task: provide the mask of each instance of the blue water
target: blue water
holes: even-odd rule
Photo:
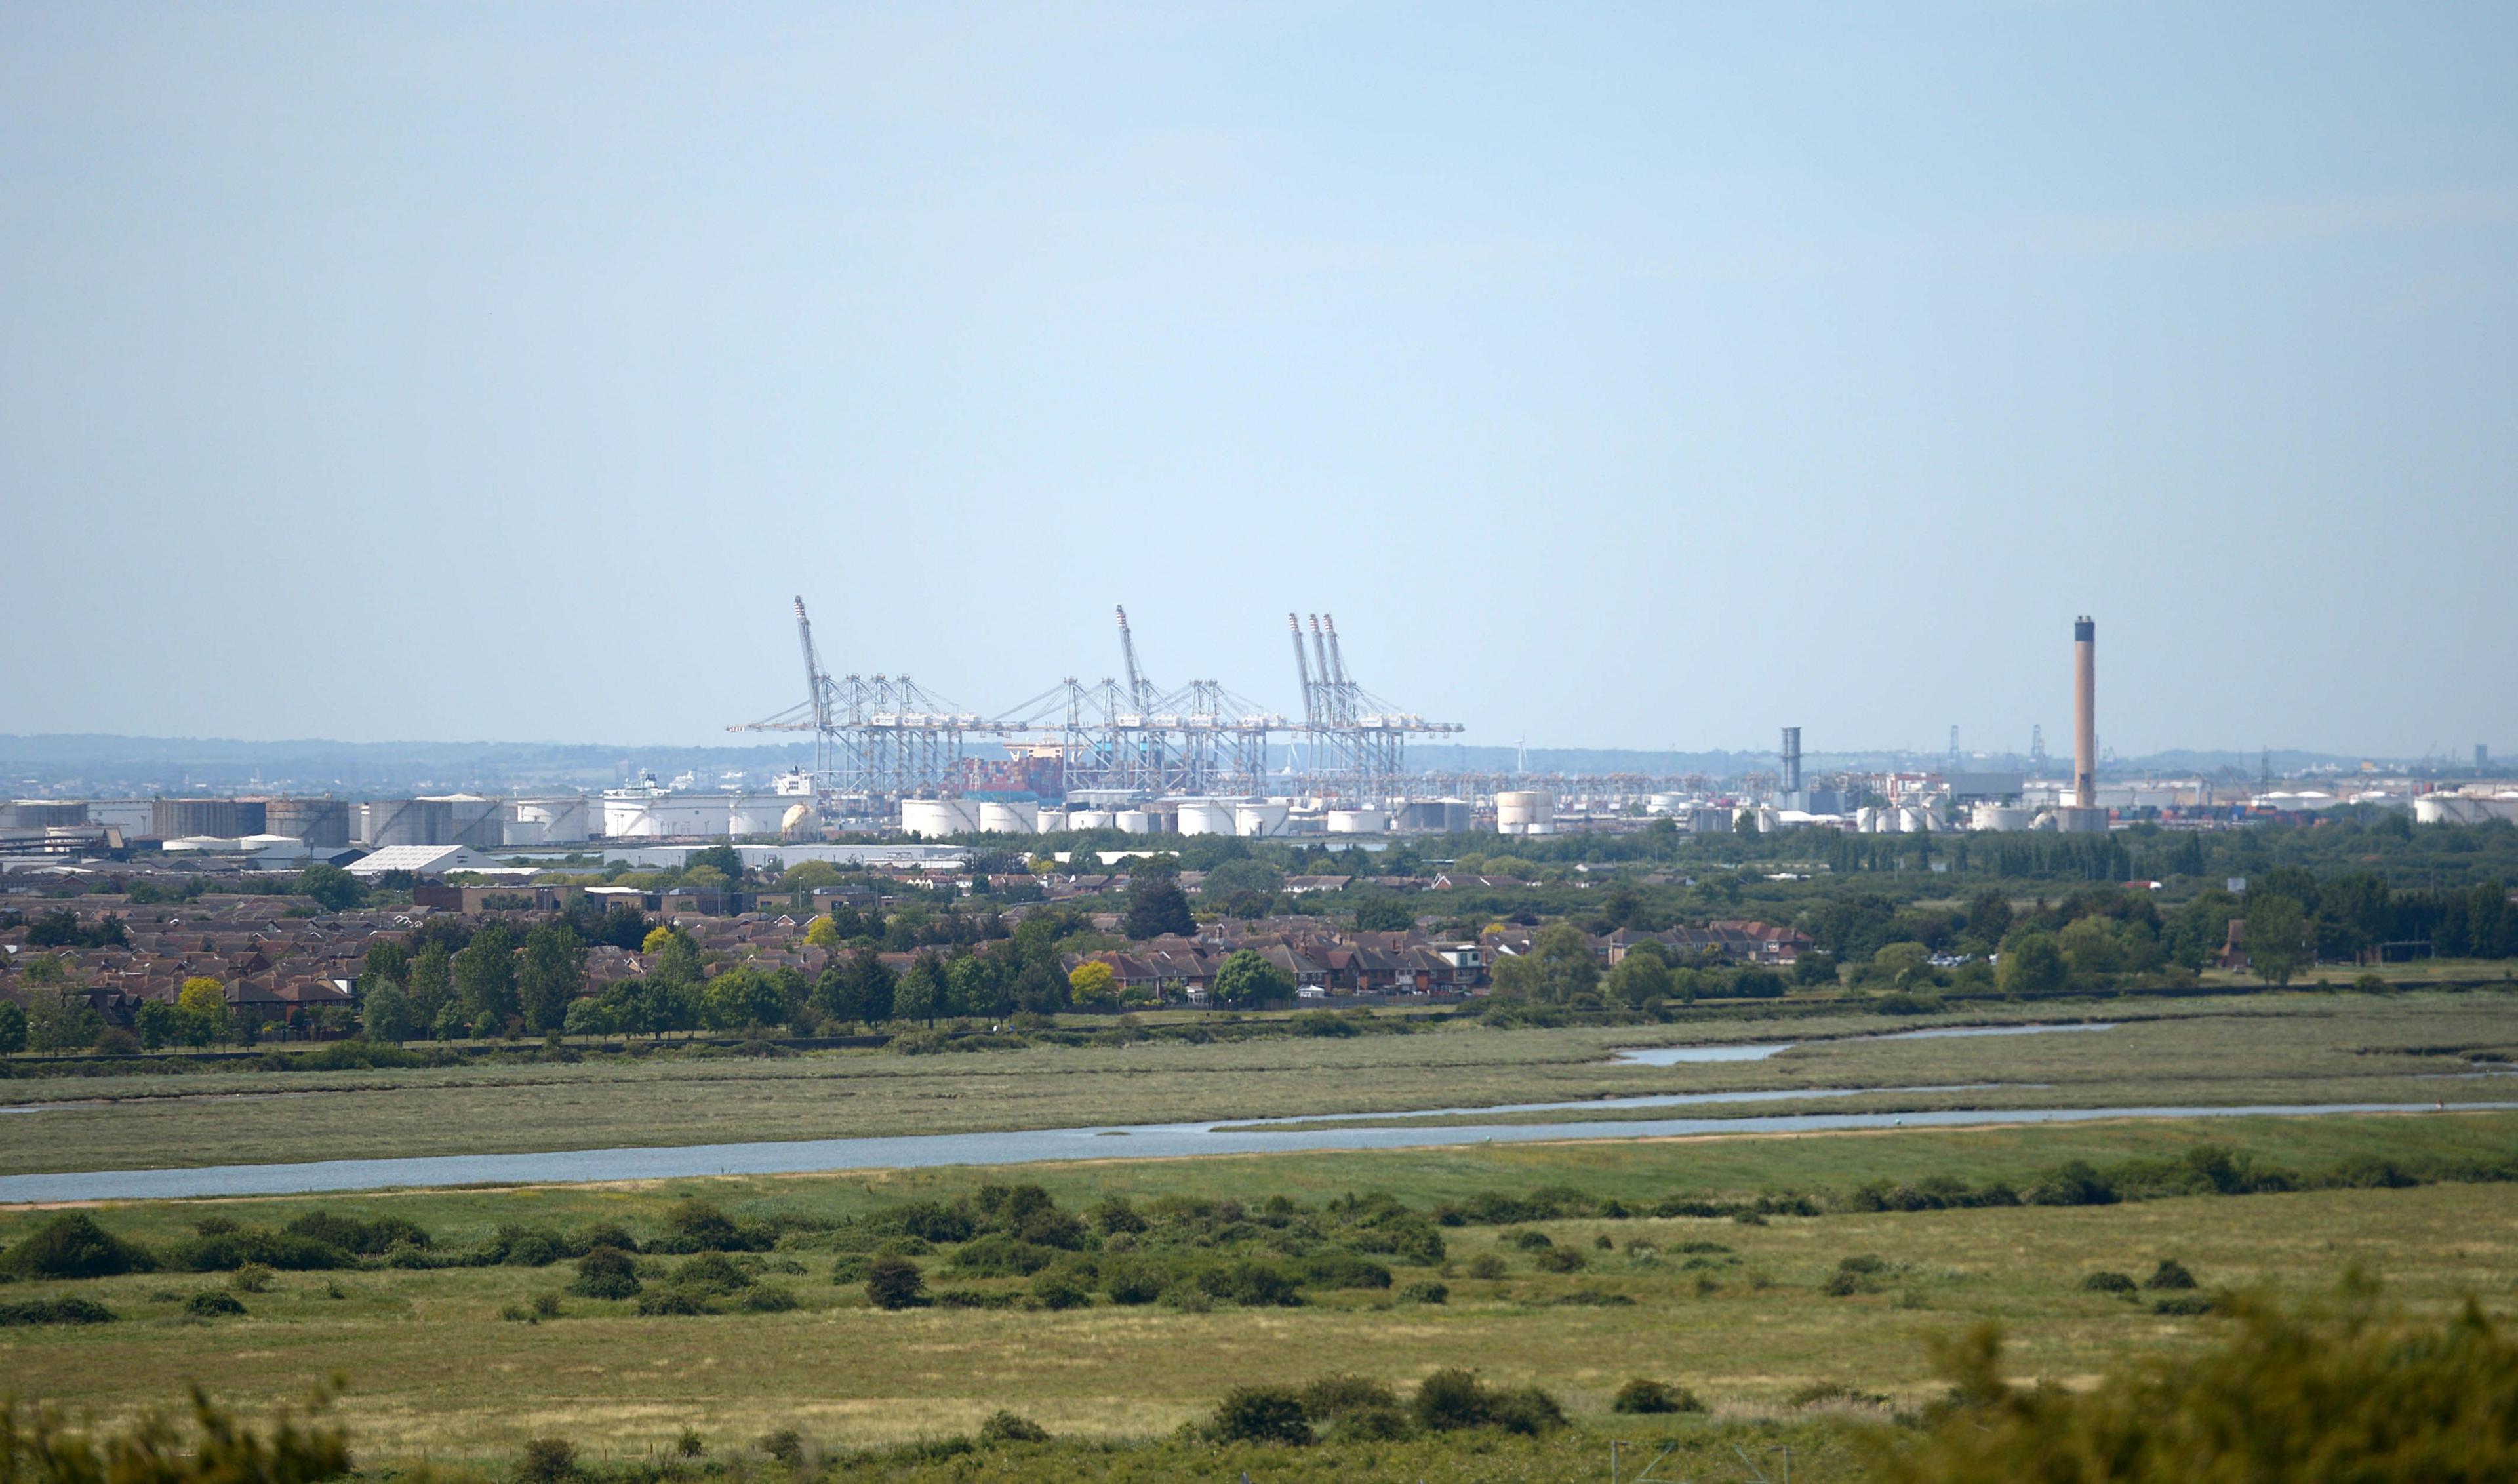
[[[981,1133],[227,1166],[0,1176],[0,1202],[145,1200],[512,1183],[570,1183],[1118,1158],[1165,1158],[1216,1155],[1439,1147],[1480,1144],[1963,1126],[2003,1123],[2056,1123],[2132,1119],[2430,1113],[2425,1105],[2367,1103],[2019,1110],[1956,1110],[1888,1113],[1804,1113],[1717,1118],[1622,1120],[1558,1124],[1368,1126],[1270,1130],[1245,1124],[1182,1123]],[[2467,1103],[2459,1111],[2506,1111],[2518,1103]]]
[[[1627,1065],[1670,1066],[1683,1064],[1756,1061],[1767,1059],[1800,1043],[1725,1044],[1628,1049],[1616,1052],[1612,1060]],[[2115,1028],[2114,1023],[2063,1024],[1932,1028],[1838,1038],[1820,1044],[1839,1045],[1875,1041],[1940,1038],[2013,1036],[2059,1032],[2106,1030]]]

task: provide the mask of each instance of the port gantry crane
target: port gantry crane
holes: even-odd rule
[[[1113,789],[1149,795],[1236,796],[1272,792],[1272,744],[1279,733],[1300,742],[1293,783],[1309,792],[1358,799],[1392,796],[1404,786],[1406,741],[1411,735],[1459,732],[1462,727],[1402,712],[1358,685],[1347,670],[1332,616],[1313,615],[1308,654],[1301,621],[1288,614],[1301,684],[1302,718],[1297,723],[1205,678],[1166,693],[1142,667],[1124,607],[1115,609],[1124,677],[1087,685],[1072,676],[996,717],[982,717],[920,687],[908,676],[831,677],[823,667],[802,596],[794,603],[807,684],[805,701],[766,718],[727,727],[731,731],[813,732],[815,793],[824,800],[896,798],[957,790],[961,785],[967,742],[977,736],[1059,748],[1066,789]]]

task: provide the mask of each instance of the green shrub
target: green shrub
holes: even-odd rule
[[[1416,1424],[1428,1431],[1443,1431],[1481,1426],[1497,1426],[1512,1432],[1535,1435],[1566,1424],[1561,1405],[1549,1394],[1536,1387],[1490,1388],[1468,1371],[1453,1369],[1435,1372],[1422,1382],[1410,1408]]]
[[[2143,1287],[2148,1289],[2160,1290],[2193,1289],[2197,1284],[2191,1272],[2175,1259],[2162,1259],[2152,1274],[2144,1281]]]
[[[1524,1230],[1511,1234],[1506,1240],[1509,1245],[1525,1251],[1534,1251],[1553,1247],[1552,1240],[1543,1232],[1535,1230]]]
[[[547,1437],[527,1440],[520,1455],[517,1473],[526,1484],[551,1484],[570,1477],[577,1471],[577,1452],[573,1444],[564,1439]]]
[[[532,1267],[543,1267],[561,1260],[568,1255],[566,1239],[550,1228],[502,1225],[496,1232],[491,1246],[502,1264]]]
[[[1438,1281],[1420,1281],[1410,1285],[1399,1290],[1397,1296],[1400,1301],[1420,1304],[1441,1305],[1447,1303],[1449,1290],[1446,1285]]]
[[[1466,1273],[1469,1278],[1483,1280],[1495,1280],[1504,1278],[1507,1269],[1500,1258],[1489,1252],[1472,1259],[1467,1265]]]
[[[2082,1290],[2116,1294],[2133,1294],[2137,1289],[2137,1285],[2129,1275],[2111,1271],[2101,1271],[2088,1274],[2081,1280],[2079,1287]]]
[[[112,1322],[118,1317],[103,1304],[79,1296],[0,1302],[0,1328],[50,1325],[89,1325]]]
[[[1029,1283],[1030,1297],[1044,1309],[1064,1310],[1090,1306],[1091,1295],[1068,1272],[1059,1268],[1050,1268],[1037,1273]]]
[[[260,1293],[268,1291],[274,1284],[274,1270],[259,1264],[249,1263],[234,1271],[229,1281],[230,1287],[238,1292]]]
[[[2128,1359],[2089,1389],[2014,1387],[2005,1377],[2000,1331],[1987,1324],[1936,1351],[1936,1368],[1951,1384],[1949,1402],[1920,1430],[1864,1438],[1871,1475],[1886,1484],[2004,1484],[2017,1480],[2095,1478],[2090,1460],[2104,1460],[2104,1478],[2130,1484],[2210,1479],[2475,1480],[2518,1478],[2518,1343],[2475,1307],[2436,1322],[2381,1310],[2366,1287],[2354,1284],[2338,1303],[2287,1311],[2234,1300],[2235,1319],[2207,1348]]]
[[[1578,1248],[1563,1246],[1551,1246],[1537,1252],[1535,1264],[1543,1271],[1561,1274],[1573,1273],[1586,1267],[1585,1254]]]
[[[1018,1443],[1044,1443],[1051,1440],[1049,1432],[1036,1422],[1001,1408],[982,1422],[977,1435],[978,1440],[984,1447]]]
[[[1169,1284],[1170,1275],[1161,1265],[1149,1261],[1121,1259],[1109,1259],[1101,1265],[1101,1280],[1104,1289],[1115,1304],[1132,1305],[1150,1303],[1159,1298]]]
[[[357,1255],[379,1255],[402,1245],[425,1248],[433,1244],[430,1233],[408,1219],[391,1216],[363,1221],[320,1210],[299,1215],[281,1228],[287,1235],[303,1238]]]
[[[579,1296],[601,1299],[622,1299],[635,1297],[643,1290],[633,1260],[628,1252],[614,1246],[597,1246],[578,1259],[576,1276],[569,1290]]]
[[[756,1446],[761,1453],[792,1469],[802,1469],[805,1461],[804,1442],[800,1431],[794,1428],[783,1428],[772,1431],[757,1441]]]
[[[2114,1186],[2085,1161],[2073,1160],[2032,1182],[2022,1198],[2026,1203],[2037,1205],[2089,1205],[2116,1203],[2120,1198]]]
[[[1250,1307],[1300,1305],[1302,1299],[1294,1282],[1274,1266],[1257,1261],[1243,1260],[1209,1268],[1198,1276],[1198,1287],[1210,1296]]]
[[[1288,1388],[1270,1386],[1240,1386],[1225,1393],[1207,1430],[1220,1441],[1301,1445],[1312,1442],[1310,1420],[1300,1397]]]
[[[905,1309],[926,1303],[923,1273],[914,1261],[900,1256],[878,1256],[868,1263],[865,1289],[869,1301],[877,1307],[889,1310]]]
[[[1316,1379],[1301,1390],[1299,1397],[1307,1416],[1316,1424],[1328,1426],[1337,1438],[1348,1440],[1387,1440],[1406,1436],[1413,1430],[1409,1417],[1390,1388],[1377,1380],[1351,1375],[1333,1375]]]
[[[2205,1295],[2192,1293],[2177,1293],[2155,1299],[2151,1307],[2153,1314],[2171,1317],[2199,1317],[2214,1312],[2216,1307],[2215,1299]]]
[[[1335,1289],[1387,1289],[1394,1282],[1392,1272],[1381,1264],[1349,1252],[1331,1251],[1302,1259],[1299,1264],[1300,1280],[1305,1286]]]
[[[1703,1403],[1685,1386],[1674,1387],[1657,1380],[1638,1377],[1626,1382],[1612,1398],[1612,1413],[1630,1415],[1656,1415],[1700,1412],[1705,1410]]]
[[[1029,1277],[1057,1259],[1057,1250],[1002,1234],[992,1234],[977,1238],[966,1244],[955,1252],[949,1264],[956,1272],[977,1277]]]
[[[779,1285],[762,1284],[745,1289],[737,1301],[737,1307],[745,1312],[766,1313],[791,1311],[799,1307],[799,1299],[791,1289]]]
[[[243,1305],[231,1294],[216,1290],[204,1290],[193,1294],[186,1303],[186,1313],[197,1318],[242,1317],[247,1313]]]
[[[83,1211],[61,1212],[0,1254],[0,1271],[24,1279],[83,1279],[151,1271],[157,1265],[146,1248],[108,1233]]]
[[[204,1230],[195,1238],[176,1244],[164,1253],[164,1266],[181,1271],[205,1272],[235,1271],[250,1264],[290,1271],[327,1270],[354,1266],[356,1259],[343,1249],[311,1238],[268,1229],[228,1225],[219,1230]]]

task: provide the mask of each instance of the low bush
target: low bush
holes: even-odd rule
[[[1613,1397],[1611,1408],[1613,1413],[1628,1415],[1658,1415],[1701,1412],[1705,1410],[1703,1403],[1685,1386],[1674,1386],[1656,1380],[1638,1377],[1626,1382]]]
[[[977,1435],[978,1441],[985,1446],[1024,1443],[1044,1443],[1052,1440],[1048,1431],[1038,1423],[1006,1410],[998,1410],[982,1422]]]
[[[642,1290],[642,1285],[636,1274],[634,1261],[629,1253],[609,1245],[595,1247],[578,1260],[576,1276],[568,1289],[579,1296],[601,1299],[623,1299],[636,1297]]]
[[[2157,1315],[2171,1317],[2198,1317],[2215,1312],[2216,1300],[2206,1295],[2192,1293],[2178,1293],[2160,1297],[2152,1302],[2151,1311]]]
[[[2101,1271],[2088,1274],[2077,1285],[2082,1289],[2088,1291],[2129,1295],[2137,1291],[2137,1285],[2129,1275],[2111,1271]]]
[[[25,1279],[87,1279],[154,1270],[157,1262],[146,1248],[108,1233],[83,1211],[59,1213],[0,1254],[0,1272]]]
[[[1299,1395],[1289,1388],[1272,1386],[1240,1386],[1225,1393],[1206,1430],[1219,1441],[1302,1445],[1314,1440],[1309,1416]]]
[[[1029,1284],[1030,1296],[1042,1309],[1063,1310],[1085,1307],[1091,1305],[1091,1294],[1067,1271],[1052,1267],[1036,1274]]]
[[[318,1210],[295,1217],[281,1229],[288,1235],[309,1239],[356,1255],[381,1255],[398,1246],[430,1247],[433,1242],[430,1232],[404,1218],[389,1216],[364,1221]]]
[[[247,1310],[234,1295],[218,1290],[204,1290],[192,1294],[186,1304],[186,1312],[193,1317],[208,1319],[246,1316]]]
[[[736,1307],[745,1312],[756,1313],[768,1313],[792,1311],[799,1307],[799,1299],[791,1289],[779,1285],[761,1284],[745,1289],[736,1301]]]
[[[1421,1304],[1440,1305],[1447,1303],[1449,1293],[1448,1287],[1439,1281],[1420,1281],[1410,1285],[1399,1290],[1396,1296],[1403,1302]]]
[[[118,1317],[103,1304],[79,1296],[0,1302],[0,1328],[54,1325],[90,1325],[113,1322]]]
[[[1210,1296],[1249,1307],[1295,1306],[1303,1302],[1296,1284],[1280,1269],[1263,1262],[1246,1260],[1234,1262],[1207,1269],[1198,1276],[1197,1287]]]
[[[519,1458],[517,1473],[526,1484],[554,1484],[575,1475],[578,1465],[577,1449],[566,1439],[545,1437],[527,1440]]]
[[[804,1441],[800,1431],[794,1428],[781,1428],[766,1434],[756,1442],[756,1446],[761,1453],[785,1465],[792,1470],[802,1468],[805,1461]]]
[[[2155,1290],[2193,1289],[2196,1286],[2196,1281],[2191,1272],[2176,1259],[2161,1259],[2152,1273],[2143,1283],[2144,1288]]]
[[[1464,1270],[1469,1278],[1481,1280],[1497,1280],[1505,1277],[1507,1269],[1501,1258],[1488,1252],[1472,1259]]]
[[[1534,1260],[1541,1270],[1553,1273],[1566,1274],[1582,1270],[1587,1265],[1585,1253],[1577,1248],[1562,1246],[1551,1246],[1538,1251]]]
[[[1420,1385],[1410,1407],[1414,1421],[1428,1432],[1494,1425],[1515,1433],[1535,1434],[1565,1425],[1564,1413],[1554,1398],[1537,1387],[1491,1388],[1469,1371],[1450,1369],[1434,1372]]]
[[[878,1308],[897,1310],[920,1306],[926,1302],[923,1272],[913,1260],[899,1256],[878,1256],[869,1263],[864,1287],[869,1301]]]

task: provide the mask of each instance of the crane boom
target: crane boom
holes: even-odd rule
[[[1326,720],[1333,723],[1344,720],[1340,708],[1341,699],[1324,638],[1320,616],[1315,615],[1310,618],[1311,635],[1315,665],[1323,694],[1323,709]]]
[[[1301,692],[1306,727],[1316,725],[1319,719],[1314,680],[1304,646],[1300,622],[1295,614],[1288,613],[1288,622],[1301,681]]]
[[[799,594],[794,601],[802,651],[807,677],[808,702],[817,731],[828,731],[831,726],[828,692],[829,686],[821,671],[803,599]]]
[[[1149,684],[1141,671],[1133,642],[1133,638],[1123,605],[1116,608],[1118,630],[1121,639],[1132,709],[1141,716],[1152,710]]]

